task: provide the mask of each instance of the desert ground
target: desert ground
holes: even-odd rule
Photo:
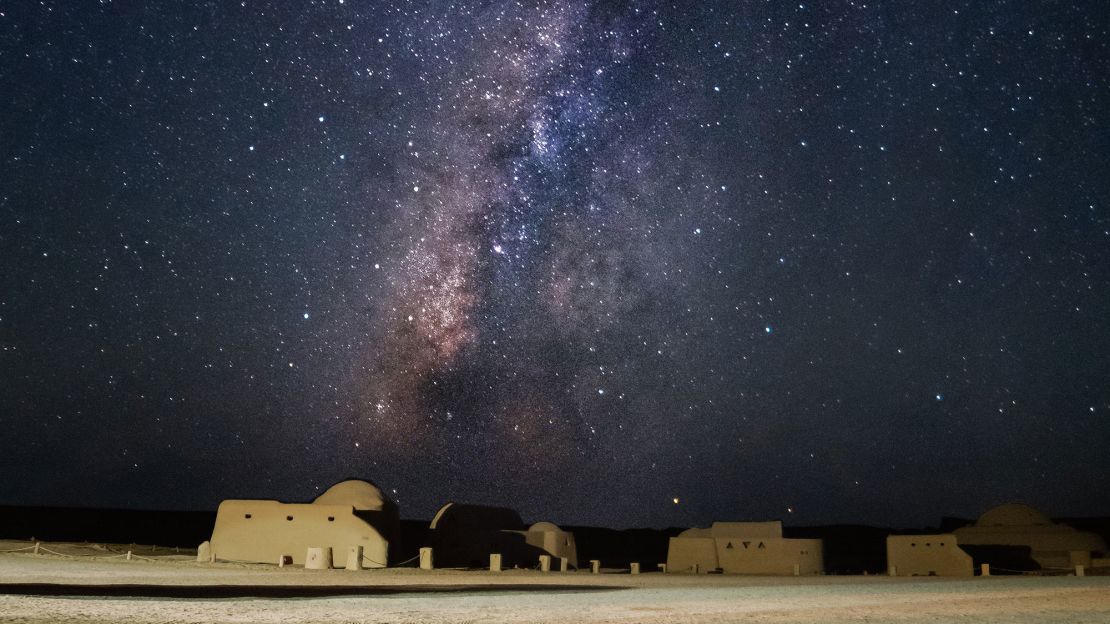
[[[1013,624],[1110,622],[1110,576],[1035,576],[958,579],[934,578],[893,578],[873,576],[771,577],[700,575],[629,574],[626,570],[608,570],[597,576],[586,572],[546,573],[530,570],[484,571],[395,569],[355,571],[337,570],[318,571],[262,565],[197,563],[191,553],[138,547],[77,544],[43,544],[37,556],[28,549],[28,542],[0,542],[0,557],[0,622],[252,623],[351,622],[528,622],[576,623],[733,622],[888,622],[909,623],[984,622]],[[172,588],[174,597],[103,595],[122,585],[155,586],[155,594]],[[238,598],[204,596],[212,588],[229,588]],[[334,595],[355,591],[368,595]]]

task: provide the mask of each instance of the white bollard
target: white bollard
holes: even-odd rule
[[[631,562],[630,565],[630,574],[637,575],[641,573],[641,567],[639,562]]]
[[[502,572],[502,555],[495,553],[490,555],[490,568],[489,568],[491,572]]]
[[[591,572],[593,574],[600,574],[600,560],[590,560]]]
[[[423,570],[430,570],[434,569],[433,550],[431,547],[423,547],[419,549],[419,568]]]
[[[348,550],[346,566],[346,570],[357,571],[363,569],[362,565],[363,553],[363,547],[359,545],[354,546],[350,546]]]
[[[567,572],[569,569],[569,558],[565,557],[560,557],[560,561],[559,570],[561,572]]]
[[[127,561],[131,561],[132,559],[132,551],[130,550],[129,549],[126,553],[126,559]]]
[[[981,576],[986,577],[991,576],[990,571],[990,563],[982,563],[981,566]]]
[[[196,562],[212,562],[214,559],[213,552],[209,541],[205,541],[198,545]]]
[[[540,555],[539,558],[540,572],[551,572],[551,555]]]
[[[40,548],[40,542],[35,541],[33,549],[33,554],[37,555],[41,553],[39,552]]]
[[[308,547],[305,560],[305,569],[320,570],[330,569],[332,561],[331,547]]]

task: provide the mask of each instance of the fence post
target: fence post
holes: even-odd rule
[[[982,563],[981,566],[981,576],[986,577],[990,576],[990,563]]]
[[[348,552],[346,565],[346,569],[353,571],[362,570],[363,548],[361,545],[357,545],[348,547]]]
[[[491,572],[500,572],[502,569],[502,554],[494,553],[490,555],[490,568],[489,568]]]
[[[308,547],[305,559],[305,569],[310,569],[323,570],[330,569],[332,565],[332,553],[330,547]]]
[[[419,549],[419,568],[423,570],[431,570],[434,568],[433,551],[432,547],[423,547]]]
[[[591,574],[600,574],[600,560],[590,560],[591,570]]]

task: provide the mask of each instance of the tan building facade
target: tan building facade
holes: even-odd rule
[[[717,570],[730,574],[809,575],[823,574],[823,542],[818,539],[790,539],[782,537],[781,521],[748,523],[716,522],[709,528],[690,529],[670,539],[667,560],[667,572],[672,573],[707,573]]]
[[[334,561],[342,563],[351,547],[362,547],[362,566],[380,568],[389,564],[390,537],[396,538],[399,521],[395,505],[388,501],[377,487],[365,481],[344,481],[332,487],[310,504],[292,504],[269,500],[224,500],[219,507],[210,545],[212,558],[218,561],[277,563],[284,557],[289,556],[294,564],[303,565],[309,548],[330,548]]]
[[[960,528],[954,532],[960,543],[967,545],[1028,547],[1032,558],[1044,569],[1066,569],[1107,551],[1107,543],[1096,534],[1077,530],[1066,525],[1054,523],[1038,510],[1023,504],[1004,504],[986,512],[971,526]]]
[[[889,572],[893,576],[974,576],[973,558],[959,547],[957,537],[952,534],[933,534],[931,535],[889,535],[886,540],[887,559]]]

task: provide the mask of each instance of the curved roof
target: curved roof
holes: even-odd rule
[[[982,514],[974,525],[978,527],[1012,526],[1017,527],[1040,526],[1052,526],[1053,522],[1041,512],[1027,505],[1014,503],[1009,503],[993,508]]]
[[[348,505],[359,511],[382,511],[385,506],[387,499],[379,488],[369,482],[361,480],[347,480],[336,484],[331,487],[313,501],[313,504],[340,505]]]
[[[437,512],[430,525],[431,530],[478,531],[519,530],[525,527],[517,512],[507,508],[494,507],[448,502]]]
[[[528,532],[563,532],[558,526],[553,523],[545,521],[541,521],[535,523],[528,528]]]

